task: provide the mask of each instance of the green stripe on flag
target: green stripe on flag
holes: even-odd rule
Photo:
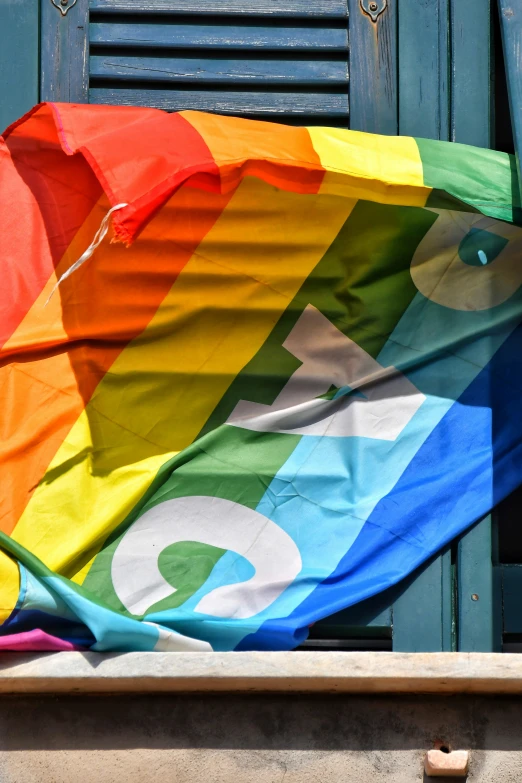
[[[301,363],[281,346],[308,304],[313,305],[341,331],[355,341],[371,356],[376,357],[417,292],[410,275],[410,263],[418,244],[436,220],[436,215],[421,208],[383,205],[365,201],[359,201],[331,246],[283,314],[263,346],[235,380],[214,411],[202,432],[209,432],[230,416],[238,401],[242,399],[270,405]]]
[[[427,207],[465,210],[464,203],[490,217],[522,224],[522,214],[515,160],[513,156],[501,152],[449,142],[445,142],[423,139],[415,139],[419,149],[423,167],[424,184],[434,189],[426,204]]]

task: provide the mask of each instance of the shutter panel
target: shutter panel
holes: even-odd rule
[[[515,493],[465,535],[458,544],[457,568],[458,572],[458,623],[459,649],[466,651],[522,651],[522,613],[520,607],[520,588],[522,584],[522,551],[519,522],[522,489]],[[521,84],[520,75],[520,43],[522,35],[522,3],[518,0],[514,3],[499,0],[498,8],[491,8],[495,49],[495,147],[512,153],[514,145],[519,167],[519,147],[521,142],[522,116],[520,109]],[[508,90],[511,107],[511,129],[507,104]],[[469,140],[475,143],[473,134]]]
[[[522,494],[522,486],[499,506],[494,517],[494,539],[498,546],[494,548],[495,560],[494,574],[497,589],[502,595],[502,604],[501,627],[503,651],[522,653],[522,605],[520,598],[522,587],[522,528],[520,523]],[[522,3],[518,0],[509,3],[504,0],[499,0],[499,23],[502,37],[505,71],[511,118],[512,138],[507,140],[510,146],[514,146],[516,158],[519,187],[521,187],[522,117],[522,88],[520,55],[522,38]]]
[[[522,592],[522,528],[520,521],[522,502],[522,486],[500,504],[495,515],[496,529],[498,539],[495,554],[494,574],[497,590],[501,591],[502,599],[501,604],[502,614],[498,613],[498,618],[501,622],[500,632],[504,651],[509,652],[522,652],[522,603],[520,599]]]
[[[300,124],[321,123],[348,124],[348,39],[347,8],[345,0],[287,0],[283,3],[248,0],[222,3],[210,0],[196,4],[182,0],[154,2],[124,2],[120,0],[91,0],[89,31],[89,102],[151,106],[171,111],[193,109],[267,119],[277,113],[284,113],[286,121],[298,120]]]
[[[38,100],[39,63],[38,58],[39,21],[38,0],[26,0],[22,3],[17,0],[1,0],[0,5],[0,83],[2,87],[0,105],[0,133],[19,117],[29,111]]]
[[[487,147],[492,146],[493,136],[491,124],[492,34],[490,0],[435,0],[421,5],[415,0],[401,0],[399,24],[400,67],[399,74],[399,132],[413,136],[436,138]],[[492,568],[491,521],[488,517],[432,562],[395,603],[394,609],[394,649],[424,651],[441,650],[492,651],[498,648],[499,639],[496,633],[495,612],[499,609]],[[426,604],[426,598],[434,591],[440,591],[440,617],[434,600]],[[395,622],[400,609],[402,626],[396,635]],[[480,594],[480,601],[472,601],[470,595]]]
[[[522,592],[522,527],[520,523],[522,496],[522,486],[509,497],[499,505],[495,517],[498,535],[494,572],[496,579],[500,584],[502,595],[502,611],[500,632],[502,636],[503,649],[508,652],[522,652],[522,603],[520,599]]]

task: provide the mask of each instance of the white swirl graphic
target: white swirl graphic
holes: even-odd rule
[[[142,615],[157,602],[175,593],[177,589],[164,579],[158,568],[158,556],[167,547],[177,542],[193,541],[236,552],[249,560],[256,572],[249,580],[235,584],[221,586],[212,590],[199,601],[194,611],[217,617],[243,619],[251,617],[266,609],[293,581],[302,568],[300,552],[292,538],[278,525],[260,513],[233,501],[207,496],[189,496],[165,501],[148,510],[126,532],[117,547],[112,560],[111,575],[116,594],[128,611],[136,615]]]

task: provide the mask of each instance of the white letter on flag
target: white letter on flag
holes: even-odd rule
[[[271,405],[241,400],[227,420],[228,424],[250,430],[306,435],[339,437],[356,436],[385,440],[395,440],[419,409],[426,397],[394,366],[383,367],[356,343],[341,332],[312,305],[308,305],[283,344],[285,348],[302,362]],[[320,398],[333,386],[342,391],[332,399]],[[350,390],[358,391],[355,396]]]

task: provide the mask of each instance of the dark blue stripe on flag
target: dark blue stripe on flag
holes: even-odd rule
[[[265,622],[256,632],[244,638],[237,649],[282,649],[281,633],[286,631],[287,650],[293,648],[306,637],[302,630],[312,623],[388,588],[405,577],[487,513],[522,483],[522,325],[517,328],[437,426],[414,457],[391,492],[380,501],[364,525],[357,539],[329,578],[316,587],[309,597],[288,617]]]

